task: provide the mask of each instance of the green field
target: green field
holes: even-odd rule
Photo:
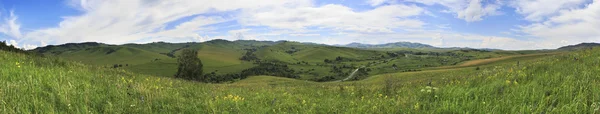
[[[390,47],[370,49],[341,47],[286,41],[277,41],[279,42],[243,40],[236,41],[218,40],[212,40],[207,42],[197,43],[172,43],[158,42],[146,44],[135,44],[113,45],[97,43],[90,43],[68,44],[41,48],[32,50],[48,56],[54,56],[69,60],[76,61],[89,65],[110,68],[121,64],[121,68],[134,73],[167,77],[173,76],[176,71],[176,57],[182,49],[192,49],[198,51],[198,57],[202,60],[206,73],[213,73],[217,75],[238,74],[245,70],[258,66],[258,63],[274,63],[286,65],[298,75],[298,79],[316,81],[332,81],[345,78],[353,71],[361,66],[369,70],[356,79],[362,79],[371,75],[416,71],[438,67],[455,65],[465,61],[480,59],[527,54],[545,52],[543,51],[489,51],[473,49],[453,48],[394,48]],[[250,60],[242,60],[247,54],[256,59]]]
[[[232,83],[224,84],[208,84],[169,78],[138,74],[118,68],[117,69],[86,65],[51,57],[39,57],[0,51],[0,113],[168,113],[318,113],[494,113],[599,113],[600,105],[600,88],[594,85],[600,84],[600,54],[598,49],[557,54],[516,57],[455,68],[375,75],[360,81],[322,83],[269,76],[255,76]]]

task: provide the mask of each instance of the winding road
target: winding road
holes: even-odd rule
[[[354,77],[356,73],[359,69],[366,67],[364,66],[360,66],[360,67],[354,70],[349,76],[344,79],[335,81],[333,82],[341,82],[346,81]]]

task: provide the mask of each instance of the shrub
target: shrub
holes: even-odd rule
[[[178,69],[176,74],[175,75],[176,78],[181,78],[206,82],[209,80],[203,75],[202,76],[203,70],[203,65],[201,61],[197,56],[198,52],[195,50],[187,49],[183,49],[181,55],[177,57],[178,65]]]

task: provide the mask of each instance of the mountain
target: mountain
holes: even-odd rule
[[[576,50],[588,48],[591,48],[600,46],[600,43],[582,43],[575,45],[571,45],[558,48],[558,50]]]
[[[174,43],[158,42],[143,44],[129,44],[115,45],[92,42],[78,43],[72,43],[42,47],[29,51],[61,58],[72,61],[77,61],[88,65],[122,69],[141,74],[170,77],[177,72],[177,57],[183,49],[198,50],[198,57],[204,65],[203,69],[207,74],[220,75],[239,74],[245,70],[255,68],[267,68],[262,71],[270,71],[272,67],[265,67],[263,63],[278,64],[288,71],[299,75],[299,79],[319,81],[327,81],[343,79],[359,66],[364,66],[370,69],[369,74],[378,74],[395,72],[410,71],[427,67],[445,66],[459,63],[467,60],[514,55],[518,53],[508,52],[504,53],[474,50],[454,50],[442,48],[438,48],[425,44],[405,42],[390,43],[377,45],[354,43],[343,46],[335,46],[313,43],[289,41],[269,41],[241,40],[231,41],[219,39],[203,42]]]
[[[418,43],[406,42],[400,42],[381,44],[365,44],[353,42],[353,43],[348,44],[344,45],[336,45],[339,46],[344,47],[361,48],[437,48],[435,47],[430,45]]]

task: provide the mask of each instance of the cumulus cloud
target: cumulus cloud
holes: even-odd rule
[[[264,9],[246,12],[240,19],[240,21],[243,25],[252,26],[266,26],[278,29],[285,29],[301,31],[311,27],[327,28],[342,31],[347,31],[373,33],[388,33],[393,31],[391,30],[397,28],[402,29],[419,28],[426,23],[419,20],[407,18],[407,17],[420,15],[424,11],[420,7],[408,5],[391,5],[378,7],[374,9],[362,12],[357,12],[350,8],[345,6],[334,4],[330,4],[318,7],[307,6],[279,7],[275,7],[268,9]]]
[[[368,3],[372,6],[377,6],[385,3],[386,2],[388,1],[386,0],[367,0],[367,4]]]
[[[373,44],[377,44],[393,42],[405,41],[422,43],[431,45],[439,47],[459,47],[482,48],[486,48],[503,49],[510,50],[533,49],[539,49],[546,48],[542,45],[538,45],[537,42],[532,41],[528,40],[521,40],[514,38],[508,37],[494,36],[473,34],[450,32],[452,31],[429,31],[417,31],[405,33],[379,34],[348,33],[342,34],[338,36],[326,40],[325,44],[346,44],[354,42],[359,42]],[[335,39],[345,39],[343,40],[333,40]]]
[[[20,30],[20,25],[17,21],[18,17],[15,15],[14,14],[12,10],[11,9],[10,13],[7,18],[5,18],[3,23],[1,24],[0,25],[0,33],[2,33],[8,35],[9,37],[16,38],[21,38],[22,36]]]
[[[341,44],[355,42],[372,43],[370,44],[404,41],[419,42],[442,47],[468,47],[481,48],[526,49],[554,48],[572,43],[578,43],[583,41],[594,42],[599,42],[600,36],[600,3],[596,0],[588,4],[588,0],[516,0],[508,2],[497,0],[408,0],[401,2],[386,0],[368,0],[361,4],[371,8],[358,10],[352,7],[336,4],[321,4],[317,5],[311,0],[264,0],[260,2],[245,0],[230,0],[226,1],[218,0],[126,0],[69,0],[67,4],[83,13],[79,15],[65,16],[62,21],[53,27],[31,30],[21,33],[21,27],[16,14],[0,15],[4,18],[0,24],[0,34],[8,35],[11,44],[28,49],[49,44],[59,44],[73,42],[86,42],[91,41],[115,44],[132,43],[144,43],[158,41],[176,42],[201,41],[216,39],[239,40],[292,40],[331,44]],[[437,18],[434,14],[423,7],[443,6],[442,12],[451,13],[457,18],[470,22],[481,21],[490,16],[502,14],[499,10],[504,6],[515,7],[517,14],[523,15],[524,19],[532,23],[519,26],[514,32],[518,32],[520,38],[506,37],[468,33],[454,32],[448,24],[436,25],[422,21],[420,16],[431,16]],[[221,24],[232,22],[234,27],[225,27]]]
[[[9,40],[11,41],[7,42],[7,44],[14,46],[18,46],[18,43],[14,40]]]
[[[549,16],[547,20],[523,26],[520,27],[521,31],[533,37],[537,38],[544,47],[551,47],[555,48],[561,46],[567,45],[571,43],[588,42],[600,42],[600,19],[600,1],[595,1],[591,3],[586,5],[584,7],[575,9],[561,10],[557,15],[553,16]]]
[[[560,10],[573,8],[577,8],[578,7],[582,4],[590,0],[515,0],[511,2],[511,6],[516,8],[516,12],[517,12],[525,16],[525,19],[531,21],[542,21],[548,16],[550,16],[558,14]]]
[[[27,33],[24,37],[31,41],[42,40],[52,44],[57,44],[71,42],[76,42],[93,41],[118,44],[133,42],[143,43],[157,40],[178,41],[187,41],[190,39],[202,39],[201,32],[208,29],[204,25],[219,23],[229,19],[217,16],[199,16],[206,13],[253,9],[259,9],[265,7],[269,7],[309,3],[311,1],[301,0],[268,0],[259,2],[244,0],[230,0],[226,2],[219,0],[206,0],[202,1],[192,0],[171,0],[167,1],[143,0],[73,0],[69,2],[70,6],[83,11],[83,15],[68,16],[56,27],[37,30]],[[169,30],[165,30],[167,24],[182,18],[191,16],[197,16],[191,20],[178,25],[174,28]]]
[[[444,6],[448,8],[448,10],[442,10],[442,12],[453,13],[456,15],[456,18],[462,19],[468,22],[481,21],[483,17],[501,14],[501,12],[497,11],[501,8],[502,4],[502,3],[498,1],[492,2],[488,2],[484,5],[482,1],[480,0],[407,0],[408,2],[412,2],[421,3],[427,5],[436,5],[436,4]]]

